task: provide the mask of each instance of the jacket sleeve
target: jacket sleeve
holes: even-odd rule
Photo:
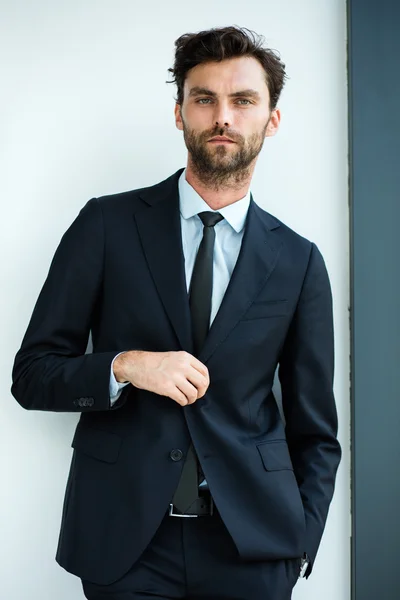
[[[109,389],[111,362],[119,350],[85,354],[92,324],[96,320],[101,299],[103,280],[104,242],[104,226],[101,206],[97,199],[92,199],[84,207],[62,238],[53,258],[48,274],[33,311],[30,322],[15,360],[12,375],[13,382],[11,392],[21,406],[27,409],[75,412],[110,410]]]
[[[336,473],[341,457],[341,450],[337,437],[338,424],[336,407],[333,392],[334,358],[334,346],[332,300],[329,279],[323,259],[316,246],[312,244],[307,270],[298,304],[283,350],[280,362],[279,375],[282,391],[282,403],[286,421],[286,435],[295,473],[302,499],[305,513],[307,534],[305,551],[312,561],[305,576],[309,576],[321,540],[334,490]]]

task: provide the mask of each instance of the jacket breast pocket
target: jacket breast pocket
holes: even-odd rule
[[[257,448],[260,454],[264,467],[268,471],[272,471],[289,470],[293,471],[293,467],[287,443],[284,439],[275,441],[265,442],[257,445]]]
[[[266,318],[278,317],[282,317],[288,314],[288,300],[269,300],[267,301],[261,301],[253,302],[242,318],[241,320],[250,320]]]
[[[121,437],[113,433],[103,430],[90,427],[83,427],[78,424],[71,446],[77,451],[103,462],[111,463],[115,463],[118,458],[122,441]]]

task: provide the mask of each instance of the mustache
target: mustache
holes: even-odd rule
[[[202,134],[202,139],[207,140],[213,137],[218,136],[225,136],[233,140],[234,142],[243,141],[243,137],[236,132],[227,128],[218,127],[213,129],[214,130],[207,131]]]

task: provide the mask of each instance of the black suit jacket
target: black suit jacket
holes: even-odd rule
[[[179,479],[184,461],[171,460],[171,451],[181,449],[184,457],[192,439],[217,507],[243,559],[260,560],[300,557],[306,551],[313,562],[325,525],[340,456],[337,434],[337,417],[332,389],[333,371],[333,339],[331,294],[326,268],[317,248],[251,201],[239,259],[199,359],[208,366],[211,384],[204,398],[184,409],[172,400],[128,385],[112,410],[109,403],[109,381],[111,360],[121,350],[193,351],[181,239],[178,188],[180,171],[153,187],[90,200],[62,238],[14,364],[12,394],[27,409],[82,412],[72,444],[74,450],[65,498],[57,560],[68,571],[99,584],[109,584],[123,575],[143,551],[165,515]],[[286,424],[282,421],[272,390],[274,375],[278,365]],[[93,339],[93,353],[85,354],[90,331]]]

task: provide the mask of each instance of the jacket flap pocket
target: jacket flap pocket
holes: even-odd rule
[[[119,454],[122,438],[117,435],[104,430],[97,429],[89,427],[82,427],[78,425],[71,445],[74,449],[98,460],[110,463],[116,462]]]
[[[281,440],[279,441],[268,442],[257,445],[258,450],[261,456],[264,466],[267,471],[289,470],[293,470],[293,466],[291,460],[289,451],[286,440]]]
[[[287,300],[273,300],[269,301],[257,301],[252,303],[252,304],[242,318],[242,320],[249,320],[263,318],[267,318],[284,316],[288,314],[288,310],[289,304]]]

